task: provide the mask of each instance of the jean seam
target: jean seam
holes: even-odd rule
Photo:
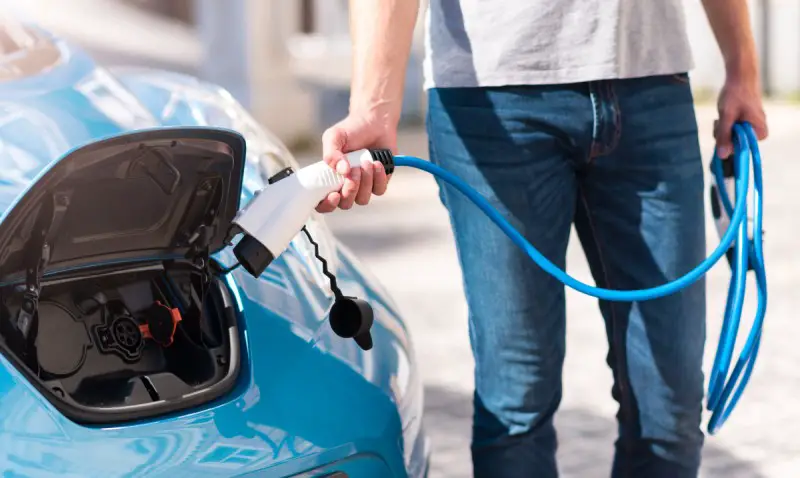
[[[609,305],[611,313],[611,347],[615,347],[616,368],[617,372],[615,378],[618,382],[620,389],[620,406],[624,415],[630,419],[633,411],[628,399],[627,392],[629,385],[627,379],[627,352],[625,349],[625,341],[624,337],[619,337],[618,331],[619,327],[619,320],[614,302],[609,300]],[[614,288],[611,282],[606,262],[594,222],[587,198],[584,192],[580,190],[581,201],[586,212],[587,222],[591,235],[591,239],[594,244],[605,283],[605,287]],[[631,452],[627,443],[623,443],[627,450],[625,451]],[[630,475],[629,470],[626,469],[626,475]]]
[[[594,120],[593,138],[587,163],[598,157],[607,155],[614,151],[618,145],[621,136],[622,122],[622,117],[618,99],[611,81],[599,83],[604,90],[604,94],[593,95],[592,100]],[[597,135],[598,131],[603,131],[599,128],[600,123],[603,119],[600,109],[604,107],[608,102],[612,103],[614,132],[612,138],[607,143],[603,137],[598,140]],[[600,97],[595,101],[594,96]]]
[[[622,113],[619,104],[619,99],[613,84],[609,83],[609,93],[613,101],[614,107],[614,129],[615,127],[614,135],[612,142],[606,154],[608,154],[615,150],[618,146],[622,131]]]
[[[587,163],[591,162],[597,154],[598,145],[596,139],[599,130],[601,113],[600,115],[600,109],[599,111],[601,98],[599,98],[598,92],[596,87],[596,83],[590,83],[590,95],[593,117],[592,137],[587,158]]]

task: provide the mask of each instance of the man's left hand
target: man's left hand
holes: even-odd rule
[[[768,135],[767,123],[762,101],[761,89],[758,81],[729,76],[719,96],[718,105],[719,119],[715,122],[714,131],[717,147],[717,153],[720,158],[725,158],[733,154],[732,129],[735,122],[747,122],[751,124],[758,140],[764,140]]]

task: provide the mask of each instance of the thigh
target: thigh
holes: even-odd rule
[[[614,82],[620,132],[618,144],[609,154],[592,159],[580,181],[576,225],[598,284],[617,289],[638,289],[654,287],[682,276],[702,261],[705,256],[703,161],[700,154],[692,96],[686,78],[677,76]],[[623,428],[640,438],[660,441],[660,453],[684,462],[697,459],[702,435],[699,429],[703,394],[702,356],[705,337],[705,286],[702,280],[676,294],[649,302],[601,304],[608,328],[611,350],[610,362],[614,369]]]
[[[470,336],[476,363],[476,442],[489,441],[507,435],[526,433],[549,418],[560,399],[562,365],[564,353],[564,291],[562,285],[539,269],[481,212],[456,191],[440,183],[442,201],[450,213],[469,309]],[[429,95],[428,125],[431,160],[461,177],[482,194],[550,260],[563,268],[574,208],[575,192],[574,172],[570,162],[570,133],[546,113],[550,103],[537,97],[535,90],[521,89],[474,89],[432,90]]]

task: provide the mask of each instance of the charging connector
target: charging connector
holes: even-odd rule
[[[244,234],[233,250],[239,264],[254,277],[259,277],[274,260],[286,249],[297,234],[304,231],[315,246],[315,255],[323,264],[323,272],[329,277],[335,296],[329,315],[331,328],[340,337],[351,338],[364,350],[371,350],[373,343],[370,331],[375,316],[372,308],[366,301],[353,297],[345,296],[339,291],[333,274],[327,270],[327,263],[319,254],[318,247],[305,228],[305,224],[313,213],[316,206],[329,194],[340,190],[346,178],[324,162],[318,162],[294,172],[289,169],[281,171],[270,179],[268,185],[263,189],[238,213],[231,226],[230,236],[236,231]],[[374,150],[358,150],[345,155],[351,167],[373,167],[375,162],[382,164],[387,175],[394,173],[393,155],[390,150],[378,149]]]
[[[245,235],[234,248],[234,254],[244,269],[254,276],[260,276],[270,263],[288,247],[291,241],[301,230],[317,205],[329,194],[340,190],[346,178],[324,162],[321,161],[300,169],[292,174],[285,175],[261,190],[237,215],[232,225]],[[376,161],[382,164],[387,175],[394,171],[393,155],[390,150],[378,149],[374,150],[359,150],[347,154],[346,158],[352,167],[370,167]]]

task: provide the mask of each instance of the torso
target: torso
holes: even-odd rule
[[[425,88],[552,84],[562,84],[606,79],[629,78],[686,72],[694,67],[686,30],[682,0],[430,0],[426,21]]]

